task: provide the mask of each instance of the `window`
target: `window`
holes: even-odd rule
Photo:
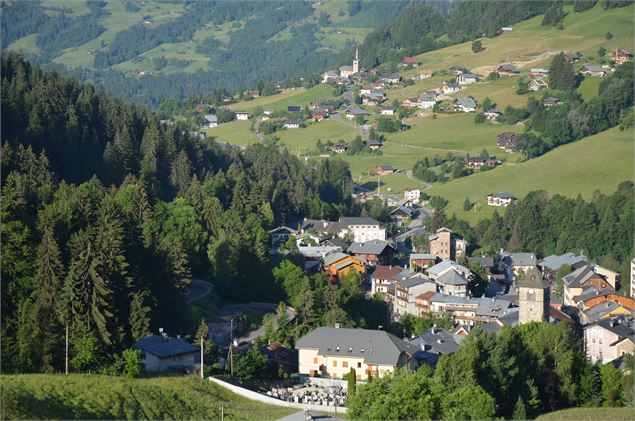
[[[348,368],[348,361],[344,361],[342,364],[343,368]]]
[[[318,358],[316,357],[313,358],[313,363],[316,364],[318,363]]]
[[[335,359],[333,362],[333,367],[337,367],[337,362]]]
[[[357,365],[358,368],[361,368],[362,367],[362,363],[360,362],[358,362]]]

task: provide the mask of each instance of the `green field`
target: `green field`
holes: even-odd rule
[[[461,65],[480,73],[500,63],[513,61],[526,68],[537,67],[545,63],[545,53],[556,53],[562,50],[579,51],[586,55],[595,56],[600,46],[609,50],[617,48],[629,48],[633,42],[633,20],[634,6],[603,10],[599,4],[589,10],[581,13],[574,13],[571,6],[564,7],[568,14],[564,21],[564,30],[559,30],[554,27],[540,25],[544,16],[538,16],[513,26],[513,32],[503,34],[494,38],[486,38],[482,40],[485,50],[478,53],[471,52],[471,41],[461,44],[433,51],[420,55],[422,67],[437,70],[447,70],[453,65]],[[605,36],[608,31],[614,35],[611,40],[606,40]]]
[[[606,408],[573,408],[544,414],[536,418],[536,420],[553,421],[561,420],[566,421],[622,421],[627,421],[635,419],[635,408],[630,407],[618,408]]]
[[[544,190],[551,194],[559,194],[575,198],[579,194],[588,199],[597,190],[608,193],[614,191],[620,182],[633,179],[634,171],[634,139],[632,130],[622,132],[615,128],[596,135],[559,147],[540,157],[518,164],[504,165],[491,171],[476,174],[435,186],[427,192],[432,195],[439,195],[450,201],[446,211],[448,215],[455,213],[460,217],[472,222],[491,214],[495,208],[487,206],[485,196],[493,192],[504,191],[521,198],[528,192],[536,190]],[[476,204],[473,211],[463,211],[462,206],[466,197]]]
[[[254,110],[257,106],[278,111],[286,111],[288,105],[299,105],[303,107],[310,104],[315,99],[331,99],[335,97],[331,86],[323,84],[319,84],[308,89],[300,88],[288,89],[278,94],[274,95],[260,97],[247,101],[241,101],[231,105],[230,108],[236,111],[245,111],[250,112]]]
[[[227,142],[241,146],[245,146],[260,141],[254,133],[250,131],[251,121],[232,121],[232,122],[220,124],[218,127],[202,130],[210,137],[215,137],[218,141]]]
[[[68,376],[60,375],[13,375],[0,377],[2,384],[2,419],[207,419],[220,419],[220,407],[222,402],[224,409],[224,416],[228,419],[257,419],[270,420],[277,419],[297,411],[292,409],[270,406],[238,396],[208,381],[193,377],[162,377],[135,379],[97,375],[81,375],[73,374]]]
[[[581,94],[585,101],[597,95],[599,86],[603,79],[596,77],[587,77],[583,79],[580,85],[576,90]]]

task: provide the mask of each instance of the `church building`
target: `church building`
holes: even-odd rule
[[[519,324],[524,324],[534,322],[540,322],[549,320],[550,298],[550,291],[548,283],[543,279],[542,275],[535,265],[527,274],[524,279],[518,281],[519,301]]]
[[[359,53],[357,48],[356,51],[355,58],[353,61],[352,66],[344,66],[340,67],[340,77],[345,78],[347,78],[355,74],[360,72],[361,68],[360,67]]]

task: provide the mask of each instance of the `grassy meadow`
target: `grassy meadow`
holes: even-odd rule
[[[218,386],[209,381],[193,377],[178,376],[135,379],[97,375],[86,375],[72,374],[67,376],[61,375],[9,375],[0,377],[2,384],[2,419],[149,419],[220,419],[220,404],[224,403],[224,415],[226,419],[251,419],[274,420],[298,411],[293,409],[270,406],[241,397]]]
[[[617,421],[625,421],[635,419],[635,408],[630,407],[616,408],[604,408],[595,407],[593,408],[573,408],[544,414],[536,418],[536,420],[545,421],[600,421],[604,420]]]
[[[432,195],[439,195],[450,201],[446,211],[448,215],[455,213],[460,217],[472,222],[490,215],[495,208],[487,205],[485,196],[491,192],[506,191],[519,198],[533,190],[544,190],[551,194],[559,194],[570,197],[575,197],[579,194],[585,198],[590,198],[595,190],[607,193],[614,191],[620,182],[633,179],[635,165],[633,132],[614,128],[601,133],[557,148],[544,155],[519,164],[508,164],[487,172],[479,173],[442,184],[436,184],[427,192]],[[466,197],[476,204],[473,211],[463,211],[463,205]]]

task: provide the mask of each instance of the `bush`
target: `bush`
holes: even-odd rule
[[[476,40],[472,42],[471,48],[474,53],[477,53],[483,50],[482,43],[480,40]]]

